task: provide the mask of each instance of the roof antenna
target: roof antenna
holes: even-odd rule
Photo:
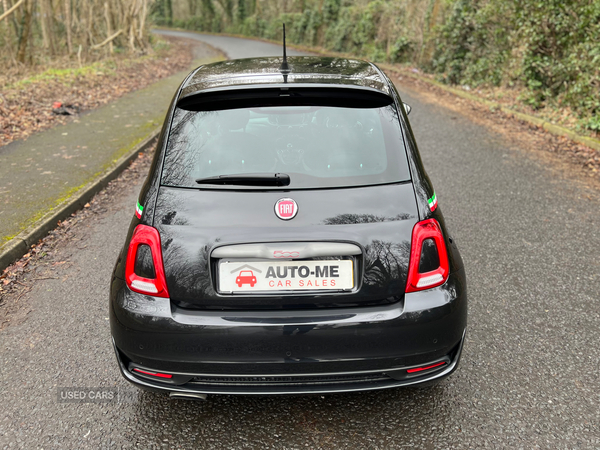
[[[289,66],[287,61],[286,48],[286,40],[285,27],[285,23],[283,23],[283,61],[279,69],[279,70],[282,74],[284,77],[284,83],[287,83],[287,77],[291,70]]]

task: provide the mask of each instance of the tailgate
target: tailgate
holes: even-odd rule
[[[201,309],[249,309],[310,308],[370,305],[394,302],[403,298],[406,282],[412,229],[418,218],[412,183],[354,188],[281,192],[198,190],[161,187],[158,197],[154,225],[160,232],[168,288],[173,302],[179,307]],[[298,214],[291,220],[281,220],[275,215],[274,206],[281,197],[292,197],[298,205]]]

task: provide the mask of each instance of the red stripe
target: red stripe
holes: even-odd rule
[[[416,368],[407,370],[407,373],[412,373],[426,370],[434,368],[445,364],[447,363],[443,361],[429,366]]]
[[[164,378],[172,378],[172,374],[155,373],[147,371],[142,370],[137,368],[132,369],[137,372],[142,373],[148,375]]]

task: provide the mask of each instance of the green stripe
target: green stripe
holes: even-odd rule
[[[435,202],[436,196],[435,191],[430,199],[428,199],[428,203],[431,205]]]

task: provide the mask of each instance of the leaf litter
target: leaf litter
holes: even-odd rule
[[[129,92],[140,89],[168,76],[189,68],[193,59],[193,47],[198,44],[188,39],[165,37],[170,45],[149,56],[144,56],[133,59],[116,59],[104,61],[104,65],[93,65],[97,70],[78,71],[73,75],[50,77],[34,77],[25,82],[8,78],[0,75],[0,147],[16,140],[25,139],[32,134],[72,120],[85,111],[99,107],[124,95]]]

